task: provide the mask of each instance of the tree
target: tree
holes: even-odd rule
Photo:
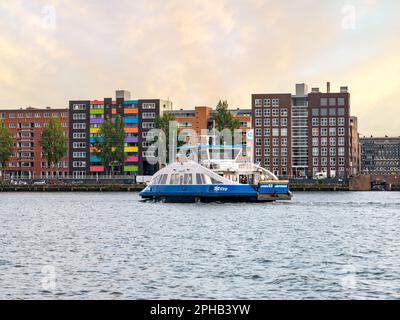
[[[58,165],[61,159],[66,156],[68,149],[67,144],[69,139],[64,135],[64,131],[61,126],[60,120],[52,118],[44,128],[43,128],[40,141],[40,144],[42,148],[43,158],[47,160],[47,164],[50,169],[51,174],[53,177],[53,168]]]
[[[240,124],[239,120],[235,119],[231,112],[228,109],[228,105],[227,101],[222,101],[220,100],[216,108],[217,113],[215,118],[216,124],[217,129],[220,131],[227,129],[231,130],[232,132],[235,130],[240,128]]]
[[[108,173],[108,168],[111,168],[111,175],[114,175],[115,167],[122,167],[125,161],[125,154],[124,150],[125,138],[124,123],[122,117],[118,116],[113,122],[111,119],[106,119],[100,128],[99,136],[95,140],[94,146],[95,148],[95,155],[101,158],[102,163],[105,167]]]
[[[6,164],[11,156],[13,155],[14,149],[14,143],[10,131],[5,127],[4,123],[0,119],[0,179],[3,180],[3,170],[6,166]]]
[[[169,138],[170,128],[170,122],[172,121],[176,121],[176,117],[172,114],[168,112],[166,112],[161,116],[157,116],[155,122],[155,126],[156,128],[161,130],[165,133],[166,141],[166,158],[168,164],[169,162],[169,153],[170,143]]]

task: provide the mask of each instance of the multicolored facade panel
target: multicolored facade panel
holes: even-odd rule
[[[94,175],[102,175],[107,173],[100,157],[98,157],[95,148],[95,141],[103,138],[101,135],[101,127],[106,119],[114,120],[118,117],[122,117],[124,125],[125,139],[124,143],[125,161],[121,172],[125,175],[135,175],[144,173],[149,174],[155,173],[158,169],[147,170],[146,159],[144,156],[147,146],[142,146],[143,136],[143,132],[155,127],[155,119],[165,109],[172,110],[172,102],[165,102],[156,99],[152,100],[131,100],[129,92],[121,90],[116,92],[116,99],[106,98],[102,100],[86,101],[70,101],[70,121],[71,131],[70,135],[71,175],[76,178]],[[75,147],[83,147],[86,155],[84,160],[75,159],[72,153]],[[77,140],[78,138],[87,139],[86,141]],[[78,114],[86,113],[86,117]],[[147,124],[142,125],[143,121]],[[85,131],[86,135],[81,134]]]

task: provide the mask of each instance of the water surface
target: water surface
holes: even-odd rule
[[[296,192],[292,202],[268,204],[177,204],[141,203],[136,193],[0,193],[0,299],[346,299],[400,299],[400,193],[309,193]]]

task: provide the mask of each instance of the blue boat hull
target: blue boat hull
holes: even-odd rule
[[[280,200],[290,200],[292,196],[288,188],[288,184],[276,183],[270,183],[266,184],[259,184],[258,186],[244,185],[148,185],[139,195],[144,199],[150,199],[168,202],[210,202],[214,201],[227,202],[266,202]]]

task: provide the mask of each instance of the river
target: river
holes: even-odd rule
[[[179,204],[141,203],[137,193],[0,193],[0,299],[349,299],[400,299],[400,193],[296,192],[292,202],[261,204]]]

